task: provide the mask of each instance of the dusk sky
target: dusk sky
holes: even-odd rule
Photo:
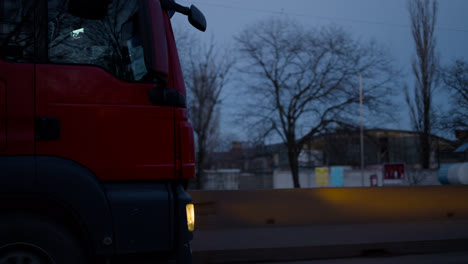
[[[234,47],[234,36],[238,35],[242,30],[256,22],[271,17],[285,17],[294,19],[309,27],[313,27],[330,25],[341,26],[355,37],[365,41],[373,39],[386,48],[395,61],[395,66],[399,68],[407,75],[406,79],[409,86],[413,85],[411,78],[411,61],[414,51],[410,30],[409,16],[406,7],[407,0],[274,0],[178,0],[180,4],[186,5],[195,4],[205,15],[208,25],[206,33],[195,33],[207,42],[212,36],[217,44],[232,48]],[[443,66],[457,58],[463,58],[468,59],[468,1],[462,0],[440,0],[436,33],[437,39],[437,50]],[[395,129],[409,129],[406,106],[401,100],[402,107],[400,113],[403,117],[399,123],[390,126]],[[185,17],[177,13],[173,19],[175,26],[189,25]],[[223,110],[223,123],[228,122],[229,110]],[[226,109],[232,109],[232,102],[227,102]],[[236,87],[227,87],[226,92]]]

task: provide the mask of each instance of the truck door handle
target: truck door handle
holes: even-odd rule
[[[60,122],[58,118],[54,117],[36,117],[35,120],[35,139],[38,141],[51,141],[58,140],[60,137]]]

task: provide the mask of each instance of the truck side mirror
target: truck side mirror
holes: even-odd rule
[[[160,0],[160,1],[162,8],[168,11],[174,11],[188,16],[188,20],[193,26],[199,30],[204,32],[206,30],[207,24],[205,17],[201,11],[196,7],[192,4],[190,8],[183,6],[182,6],[174,2],[174,0]]]
[[[206,29],[207,25],[206,20],[203,14],[196,6],[192,5],[191,4],[190,11],[188,18],[189,22],[196,28],[199,30],[204,32]]]

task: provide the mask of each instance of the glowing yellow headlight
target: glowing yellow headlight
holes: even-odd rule
[[[195,221],[195,216],[194,205],[192,204],[187,204],[186,207],[187,223],[189,232],[190,231],[194,231]]]

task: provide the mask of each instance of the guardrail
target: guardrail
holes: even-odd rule
[[[329,257],[342,257],[377,251],[400,253],[468,249],[468,186],[430,186],[426,187],[332,188],[294,189],[243,191],[191,191],[196,209],[196,228],[193,244],[194,255],[199,262],[288,260]]]

